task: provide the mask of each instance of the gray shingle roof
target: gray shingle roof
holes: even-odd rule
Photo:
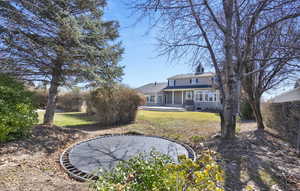
[[[300,101],[300,87],[298,88],[292,89],[292,90],[281,94],[277,96],[270,100],[273,102],[278,103],[283,102]]]
[[[168,79],[168,80],[179,79],[189,78],[202,77],[211,77],[215,76],[215,74],[211,72],[205,72],[207,73],[197,74],[197,75],[193,73],[185,74],[181,74],[173,76],[169,78]]]
[[[186,85],[184,86],[169,86],[164,89],[164,90],[175,89],[185,89],[200,88],[212,88],[212,85]]]
[[[166,83],[150,83],[148,84],[147,84],[138,88],[136,88],[137,91],[144,94],[155,93],[157,93],[161,91],[165,88],[166,88],[168,84]]]

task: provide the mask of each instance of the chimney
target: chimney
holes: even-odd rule
[[[204,73],[204,69],[201,63],[199,61],[199,64],[196,69],[195,74],[196,75]]]

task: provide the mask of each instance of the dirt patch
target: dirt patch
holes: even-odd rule
[[[59,155],[64,148],[78,140],[88,137],[86,133],[76,130],[67,129],[59,127],[38,126],[33,129],[32,137],[25,140],[21,140],[7,143],[0,145],[0,190],[14,191],[15,190],[59,190],[87,190],[87,185],[71,180],[61,169],[59,162]]]
[[[246,190],[247,186],[251,186],[255,190],[265,191],[263,190],[278,191],[296,191],[300,190],[300,159],[295,149],[290,145],[281,139],[275,134],[268,131],[247,131],[239,134],[238,138],[234,141],[225,141],[218,138],[212,139],[202,144],[202,148],[200,145],[196,148],[198,152],[208,148],[214,150],[218,153],[225,171],[225,185],[227,189],[231,191],[241,191]]]
[[[69,177],[61,167],[59,162],[60,154],[67,148],[73,144],[99,135],[117,133],[124,133],[124,129],[116,127],[106,128],[100,128],[94,125],[94,131],[59,127],[55,126],[50,127],[40,125],[33,128],[32,136],[27,139],[0,144],[0,190],[3,191],[56,191],[84,191],[88,190],[88,183],[77,182]]]

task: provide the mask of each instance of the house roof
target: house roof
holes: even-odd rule
[[[164,88],[166,88],[168,84],[166,83],[151,83],[144,85],[138,88],[136,88],[137,91],[144,94],[155,93],[161,92]]]
[[[198,78],[205,77],[211,77],[215,76],[215,74],[211,72],[205,72],[207,73],[197,74],[192,73],[186,74],[181,74],[173,76],[167,79],[169,80],[178,79],[193,78],[200,77]]]
[[[281,94],[277,96],[270,100],[275,103],[287,102],[296,101],[300,101],[300,87],[293,89],[287,92]]]
[[[212,88],[212,85],[187,85],[183,86],[169,86],[163,89],[166,90],[181,89],[185,89],[200,88]]]

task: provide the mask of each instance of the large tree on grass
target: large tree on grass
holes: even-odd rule
[[[243,78],[253,72],[257,72],[263,68],[253,71],[246,72],[245,66],[251,59],[251,51],[256,36],[268,29],[286,20],[300,17],[299,0],[254,0],[250,1],[244,0],[213,0],[215,1],[202,0],[132,0],[134,11],[137,12],[144,18],[148,16],[153,26],[157,26],[162,29],[159,34],[159,40],[162,50],[161,54],[166,54],[172,57],[187,57],[192,58],[192,61],[197,62],[201,59],[205,58],[209,59],[216,72],[219,82],[221,96],[221,100],[223,107],[220,113],[221,119],[221,133],[223,138],[228,139],[235,138],[236,117],[239,111],[239,104],[242,82]]]
[[[6,1],[0,0],[0,55],[1,72],[9,73],[25,80],[36,81],[44,81],[49,82],[49,93],[44,122],[46,124],[52,124],[56,105],[56,99],[59,87],[65,85],[77,83],[90,84],[98,84],[106,82],[112,82],[120,78],[122,74],[122,67],[118,65],[123,50],[120,43],[115,41],[118,37],[118,23],[113,21],[102,21],[103,11],[106,4],[105,0],[14,0]]]
[[[261,98],[264,92],[284,84],[287,80],[292,79],[299,74],[300,68],[299,60],[300,56],[299,52],[295,47],[300,44],[300,37],[299,20],[290,20],[269,28],[257,36],[256,36],[252,46],[250,60],[245,65],[245,71],[250,73],[244,77],[242,82],[246,100],[250,105],[256,120],[258,129],[265,129],[260,106],[261,104]]]

